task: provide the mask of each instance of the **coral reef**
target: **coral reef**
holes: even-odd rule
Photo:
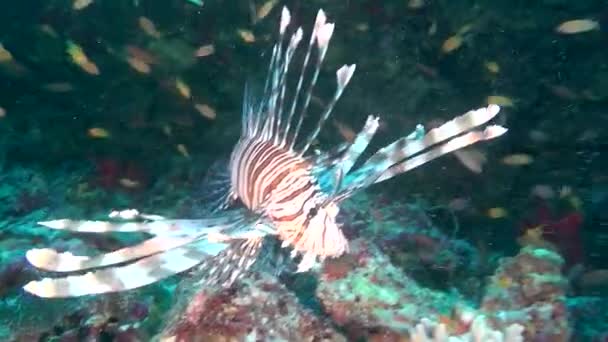
[[[492,277],[481,305],[481,309],[490,314],[496,323],[503,326],[515,323],[520,324],[525,327],[525,335],[527,340],[569,341],[571,334],[565,297],[566,293],[567,281],[561,272],[564,262],[563,258],[554,251],[530,246],[522,248],[519,254],[511,258],[505,258],[498,269]]]
[[[317,317],[311,312],[303,307],[292,293],[273,276],[262,274],[256,274],[230,289],[215,290],[211,289],[197,289],[192,297],[181,298],[187,301],[184,309],[171,316],[171,321],[164,329],[162,341],[285,341],[347,341],[342,335],[333,329],[328,321]]]

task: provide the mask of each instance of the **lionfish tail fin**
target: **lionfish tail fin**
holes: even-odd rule
[[[440,156],[484,140],[488,140],[499,136],[505,133],[506,129],[500,126],[488,126],[484,131],[472,130],[486,123],[496,116],[500,109],[498,105],[490,105],[483,108],[472,110],[445,123],[439,127],[433,129],[419,139],[416,135],[422,135],[419,128],[413,133],[394,142],[379,150],[360,167],[346,178],[344,193],[351,193],[358,189],[364,188],[374,183],[380,182],[424,164]]]
[[[60,278],[44,278],[38,281],[32,281],[24,286],[24,290],[39,297],[50,298],[76,297],[80,296],[130,290],[154,283],[192,268],[209,256],[208,251],[214,249],[226,247],[226,244],[206,242],[204,245],[194,244],[173,249],[167,252],[145,257],[133,263],[120,267],[108,268],[89,272],[83,275],[77,275]]]
[[[237,280],[246,274],[258,257],[264,240],[261,236],[247,239],[237,239],[230,241],[229,246],[219,253],[216,257],[207,259],[196,268],[194,277],[199,278],[197,285],[229,287]]]

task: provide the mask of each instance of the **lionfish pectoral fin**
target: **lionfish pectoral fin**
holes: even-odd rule
[[[245,274],[257,259],[265,239],[257,237],[246,239],[239,239],[231,240],[228,247],[216,256],[208,259],[199,265],[195,271],[194,277],[201,278],[197,285],[212,286],[218,285],[224,287],[228,287]]]
[[[228,208],[233,202],[235,198],[232,190],[229,167],[230,160],[226,158],[214,161],[209,168],[200,186],[196,196],[198,204],[205,209],[206,212],[215,213]]]
[[[420,154],[401,163],[394,165],[384,172],[381,175],[375,182],[381,182],[397,175],[413,169],[441,156],[481,141],[493,139],[505,133],[506,129],[501,126],[488,126],[483,131],[477,130],[472,131],[452,139],[424,153]]]
[[[36,296],[47,298],[72,297],[130,290],[154,283],[168,277],[189,270],[211,255],[217,254],[227,246],[226,244],[205,242],[204,244],[193,244],[173,249],[166,252],[146,257],[135,262],[121,267],[107,268],[90,272],[83,275],[77,275],[60,278],[44,278],[38,281],[32,281],[24,286],[24,290]]]
[[[489,105],[488,107],[472,110],[445,123],[439,127],[432,129],[421,138],[416,138],[423,133],[422,127],[416,129],[415,133],[399,139],[379,150],[347,178],[344,193],[348,193],[368,186],[379,181],[388,179],[389,174],[395,175],[397,170],[401,167],[395,167],[391,172],[386,171],[398,164],[406,164],[408,159],[412,159],[433,149],[437,148],[441,149],[443,145],[469,131],[488,122],[497,115],[500,109],[498,105]],[[469,140],[463,139],[450,143],[450,152],[482,140],[488,140],[500,130],[494,129],[492,133],[488,132],[488,137],[483,139],[481,135],[475,135],[477,139],[469,135]],[[408,171],[412,168],[413,163],[409,163]],[[501,127],[503,133],[505,129]],[[419,158],[418,161],[425,159]],[[435,159],[431,158],[425,161]]]
[[[200,224],[202,220],[181,220],[161,219],[141,221],[130,221],[126,220],[120,221],[80,220],[64,219],[56,219],[58,220],[44,221],[37,222],[41,225],[51,229],[62,230],[85,233],[106,233],[115,232],[134,233],[132,232],[146,233],[154,235],[164,235],[185,234],[193,232],[193,227]]]
[[[193,241],[197,237],[184,237],[158,236],[144,241],[136,245],[127,247],[111,252],[92,257],[75,255],[69,252],[60,253],[53,249],[48,248],[38,249],[31,249],[27,251],[26,258],[33,266],[47,271],[60,272],[70,272],[102,267],[125,262],[162,252],[187,244]]]
[[[362,130],[358,133],[353,142],[346,151],[339,162],[339,167],[343,175],[348,174],[358,159],[368,146],[379,126],[378,117],[368,116],[365,124]]]

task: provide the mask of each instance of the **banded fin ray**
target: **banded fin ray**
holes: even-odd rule
[[[325,107],[310,136],[305,139],[301,148],[295,148],[304,118],[307,114],[310,103],[334,29],[334,23],[327,23],[327,18],[323,10],[318,11],[303,62],[300,68],[297,84],[293,94],[287,94],[287,77],[292,59],[302,39],[303,32],[300,27],[294,30],[289,39],[285,39],[288,27],[291,22],[291,14],[285,6],[282,11],[279,32],[279,37],[274,47],[264,89],[264,95],[259,105],[254,105],[248,86],[245,91],[246,99],[243,105],[242,132],[244,136],[253,137],[267,141],[290,150],[296,150],[302,157],[316,138],[355,71],[355,65],[344,65],[336,71],[337,88],[329,104]],[[311,76],[306,77],[309,64],[312,64]],[[313,64],[313,50],[316,58]]]
[[[118,232],[129,233],[138,232],[156,235],[195,235],[203,228],[215,227],[216,230],[220,230],[235,226],[238,223],[245,220],[245,211],[239,209],[225,212],[218,216],[202,219],[164,219],[140,222],[136,221],[117,221],[81,220],[61,219],[37,222],[39,224],[52,229],[63,230],[86,233],[99,233]]]
[[[196,200],[197,206],[205,208],[204,212],[211,213],[215,213],[227,209],[234,201],[234,194],[232,193],[229,166],[229,159],[221,159],[212,163],[207,171],[199,188],[200,190],[196,192]]]
[[[217,286],[228,287],[241,277],[245,275],[257,259],[264,242],[264,238],[257,237],[246,239],[236,239],[230,241],[230,246],[221,251],[216,257],[207,259],[200,264],[195,270],[196,276],[200,281],[195,285],[200,286]]]
[[[83,275],[76,275],[59,278],[46,278],[36,281],[31,281],[23,287],[25,291],[43,298],[55,298],[72,297],[95,294],[124,291],[133,289],[148,285],[192,268],[211,255],[216,254],[228,246],[224,243],[213,243],[206,241],[173,249],[168,251],[143,258],[135,262],[122,267],[108,268],[89,272]]]
[[[343,197],[356,190],[387,179],[397,175],[396,171],[401,169],[400,173],[410,170],[442,155],[473,144],[479,141],[492,139],[505,133],[506,129],[500,126],[494,126],[486,135],[480,134],[469,135],[468,139],[458,139],[462,134],[470,131],[474,128],[483,125],[496,116],[500,109],[496,104],[470,111],[430,131],[420,139],[413,139],[409,136],[401,138],[379,150],[360,167],[345,178],[344,188],[339,191]],[[407,164],[408,159],[414,158],[421,153],[425,156]],[[403,165],[395,168],[388,172],[392,167],[399,164]],[[457,139],[455,142],[449,143],[453,139]],[[437,147],[438,151],[432,152]],[[439,151],[445,152],[438,154]]]
[[[163,236],[148,239],[139,244],[119,249],[108,253],[102,254],[92,257],[75,255],[69,252],[60,253],[55,250],[50,248],[36,249],[31,249],[26,252],[26,258],[33,266],[47,271],[60,272],[72,272],[107,266],[121,263],[159,253],[165,251],[193,242],[196,237],[179,237]]]
[[[26,252],[26,258],[34,266],[44,270],[58,272],[71,272],[114,265],[127,262],[170,250],[202,239],[206,239],[215,242],[221,242],[233,239],[239,239],[245,236],[263,236],[274,233],[269,225],[258,225],[261,221],[255,215],[239,215],[240,211],[229,211],[227,215],[211,219],[191,220],[165,220],[175,227],[169,235],[164,229],[162,234],[146,240],[136,245],[126,247],[107,253],[91,257],[75,255],[69,252],[61,253],[51,248],[31,249]],[[161,220],[148,223],[157,225]],[[215,223],[215,225],[205,226],[210,223]]]

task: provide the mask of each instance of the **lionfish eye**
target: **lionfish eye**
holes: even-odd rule
[[[318,214],[318,208],[316,207],[314,207],[310,209],[307,214],[308,219],[311,219]]]

